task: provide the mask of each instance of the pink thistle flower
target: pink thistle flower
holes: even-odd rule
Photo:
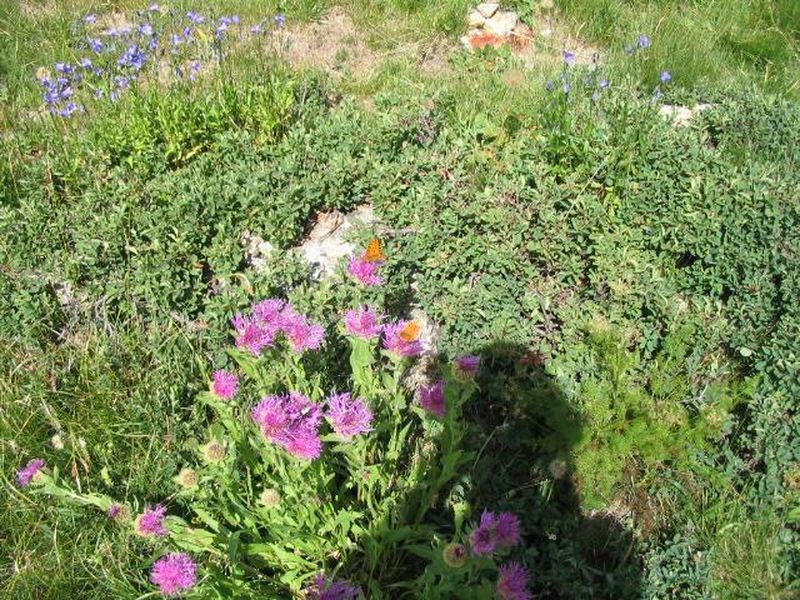
[[[150,581],[157,586],[163,595],[169,597],[175,597],[183,591],[190,589],[196,585],[197,565],[187,553],[171,553],[156,561],[151,570]]]
[[[308,460],[313,460],[321,454],[322,444],[318,431],[322,417],[321,407],[302,394],[293,392],[283,396],[269,396],[262,399],[251,411],[251,418],[260,428],[263,436],[270,441],[281,446],[292,455]]]
[[[466,355],[456,359],[456,375],[463,378],[471,378],[475,376],[480,366],[481,360],[479,356],[470,355]]]
[[[260,301],[253,305],[251,311],[253,316],[262,327],[269,328],[270,326],[276,330],[280,328],[282,312],[288,304],[284,301],[279,299],[272,298]]]
[[[484,509],[479,525],[470,536],[470,541],[473,552],[477,555],[490,555],[496,550],[508,548],[519,543],[520,539],[520,524],[518,518],[510,512],[504,512],[499,515]]]
[[[378,337],[382,329],[380,322],[382,318],[373,307],[361,307],[355,310],[347,310],[343,318],[346,331],[351,335],[368,340]]]
[[[498,515],[496,523],[496,539],[498,547],[505,548],[517,545],[520,541],[520,521],[515,515],[509,512],[503,512]]]
[[[258,357],[264,348],[273,346],[277,329],[273,331],[262,327],[254,318],[238,314],[231,320],[232,324],[236,331],[236,348],[243,349],[249,351],[252,355]]]
[[[303,590],[307,600],[356,600],[361,593],[361,588],[353,585],[344,580],[328,579],[322,572],[314,578],[314,583]]]
[[[157,505],[153,508],[148,508],[141,514],[137,518],[134,524],[135,531],[140,535],[145,536],[157,536],[162,537],[168,535],[168,531],[164,525],[164,521],[166,514],[166,508],[161,505]]]
[[[224,370],[217,370],[213,376],[212,390],[215,395],[224,400],[230,400],[237,394],[239,386],[239,380],[237,375]]]
[[[44,468],[46,463],[43,459],[31,459],[25,467],[17,471],[17,479],[19,487],[25,487],[32,481],[36,474]]]
[[[440,418],[444,417],[446,412],[444,392],[444,381],[439,381],[430,386],[423,385],[419,387],[419,401],[421,406],[428,412]]]
[[[383,261],[368,261],[363,258],[352,256],[349,261],[347,268],[348,273],[363,285],[369,287],[380,286],[383,282],[383,278],[378,273],[379,268],[383,265]]]
[[[383,345],[384,349],[392,353],[402,357],[411,357],[420,355],[423,350],[422,343],[417,339],[410,341],[403,339],[401,333],[412,321],[402,321],[395,324],[386,324],[383,329],[384,334]]]
[[[292,348],[295,352],[300,353],[306,350],[316,350],[323,344],[325,336],[324,328],[318,324],[311,323],[303,316],[298,316],[290,322],[284,325],[284,332]]]
[[[107,515],[109,518],[116,519],[120,515],[122,511],[122,507],[117,504],[112,504],[107,510]]]
[[[527,587],[529,577],[526,569],[517,562],[512,561],[498,568],[499,575],[496,590],[497,595],[503,600],[528,600],[532,597]]]
[[[373,417],[373,413],[360,398],[352,399],[350,393],[334,394],[327,401],[328,408],[326,417],[335,432],[347,440],[351,440],[354,436],[371,431],[371,425]]]

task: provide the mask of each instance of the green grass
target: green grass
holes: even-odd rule
[[[543,85],[561,74],[558,53],[527,70],[509,53],[453,54],[442,72],[427,74],[406,58],[413,44],[450,41],[461,32],[468,2],[353,3],[345,5],[381,58],[371,76],[330,79],[323,74],[298,73],[244,46],[223,69],[192,86],[150,90],[72,122],[10,119],[39,105],[31,73],[69,54],[69,24],[90,9],[105,13],[111,4],[59,3],[32,16],[17,7],[0,7],[2,98],[8,99],[0,168],[0,465],[6,493],[0,503],[0,596],[11,598],[131,598],[146,592],[147,546],[133,545],[101,516],[52,504],[14,487],[14,469],[35,455],[62,466],[84,488],[128,499],[168,500],[192,442],[204,436],[205,414],[191,403],[212,367],[226,362],[221,349],[230,315],[253,298],[303,289],[308,273],[287,251],[303,237],[318,210],[351,208],[369,199],[390,231],[387,300],[396,311],[407,311],[411,283],[415,299],[442,327],[441,349],[448,355],[478,350],[487,359],[480,398],[470,409],[473,466],[451,493],[481,506],[504,506],[523,514],[527,548],[521,557],[534,573],[534,591],[554,597],[790,598],[798,589],[797,525],[787,515],[799,500],[792,469],[797,461],[798,275],[800,221],[797,86],[798,10],[791,1],[674,3],[561,2],[572,31],[608,49],[612,89],[595,103],[579,72],[568,97]],[[686,130],[664,123],[649,100],[654,80],[663,68],[676,74],[665,101],[712,97],[719,104]],[[274,243],[279,256],[259,274],[245,263],[239,238],[248,229]],[[281,7],[292,20],[316,19],[329,4],[300,0]],[[251,20],[276,8],[231,0],[214,7]],[[653,37],[649,53],[630,60],[622,49],[641,32]],[[334,304],[350,299],[345,291],[323,288]]]

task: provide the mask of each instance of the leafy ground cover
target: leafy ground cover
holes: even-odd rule
[[[0,460],[5,486],[0,524],[2,591],[9,598],[136,596],[152,591],[148,570],[167,548],[137,539],[104,512],[39,496],[36,482],[20,489],[15,470],[41,456],[73,492],[144,509],[145,500],[200,528],[211,502],[191,503],[174,477],[189,464],[210,477],[196,458],[214,420],[206,391],[213,370],[233,367],[229,318],[260,298],[286,297],[333,332],[343,309],[363,301],[343,272],[318,284],[292,249],[304,238],[317,212],[372,203],[382,228],[359,233],[358,245],[379,234],[387,256],[381,286],[368,298],[399,319],[418,305],[439,325],[441,365],[467,353],[482,358],[475,394],[462,407],[464,429],[458,473],[440,485],[423,517],[425,539],[389,528],[380,544],[370,546],[359,527],[345,528],[340,553],[322,543],[291,569],[271,555],[256,575],[242,576],[239,545],[273,543],[249,529],[200,564],[206,586],[226,598],[225,580],[267,584],[274,594],[290,594],[321,569],[385,597],[463,597],[462,579],[491,597],[494,588],[445,563],[442,548],[478,525],[482,507],[519,516],[522,542],[511,555],[531,572],[529,590],[538,598],[783,598],[797,593],[800,353],[798,185],[800,110],[795,102],[796,26],[791,3],[759,3],[737,11],[709,3],[670,12],[671,3],[649,3],[635,15],[621,3],[563,3],[577,30],[601,43],[611,58],[598,70],[564,63],[560,52],[531,68],[510,52],[450,53],[437,73],[394,60],[391,52],[406,44],[460,33],[467,3],[400,3],[346,7],[378,58],[370,73],[336,75],[293,69],[285,38],[300,19],[317,19],[328,6],[307,1],[286,6],[286,31],[274,19],[278,7],[182,5],[151,20],[145,6],[118,5],[139,45],[150,22],[163,40],[194,27],[192,55],[149,55],[137,76],[137,59],[103,66],[133,80],[113,103],[106,97],[65,117],[42,110],[41,66],[57,81],[55,64],[89,56],[85,4],[4,7],[4,51],[4,161],[0,166],[0,387]],[[323,379],[344,389],[350,380],[341,337],[333,335],[316,363]],[[657,114],[661,103],[715,102],[684,129]],[[264,269],[248,264],[241,237],[252,231],[276,247]],[[284,393],[267,381],[245,385],[236,405],[245,416],[263,393]],[[733,49],[762,25],[775,37],[758,57]],[[715,23],[718,37],[681,33],[680,60],[675,53],[681,22]],[[187,74],[164,85],[150,85],[163,63]],[[415,427],[428,422],[411,390],[407,416]],[[222,15],[244,39],[216,36]],[[185,22],[189,10],[205,16],[205,23]],[[522,14],[533,22],[550,8]],[[261,22],[273,33],[250,33]],[[606,28],[597,11],[614,17]]]

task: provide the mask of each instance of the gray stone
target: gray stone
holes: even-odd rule
[[[477,12],[479,13],[486,19],[493,17],[499,8],[499,3],[487,2],[479,4],[476,8]]]
[[[476,8],[470,11],[468,18],[468,26],[471,28],[479,28],[483,27],[485,22],[485,18]]]
[[[492,18],[487,20],[484,26],[487,31],[495,35],[503,37],[511,35],[516,27],[518,19],[516,13],[512,12],[498,11]]]

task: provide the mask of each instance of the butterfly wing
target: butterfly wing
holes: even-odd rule
[[[387,258],[384,252],[380,239],[376,237],[369,242],[363,259],[368,262],[374,262],[385,261]]]
[[[409,343],[418,340],[420,333],[420,325],[415,321],[411,321],[405,325],[401,331],[400,330],[399,336],[402,340]]]

